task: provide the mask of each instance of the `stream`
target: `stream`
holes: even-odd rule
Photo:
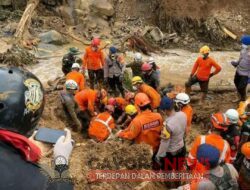
[[[190,74],[193,65],[195,61],[199,54],[180,49],[169,49],[164,51],[166,53],[152,55],[155,58],[156,62],[160,68],[161,76],[161,85],[164,85],[170,82],[174,84],[184,84]],[[38,51],[35,53],[37,57],[40,57],[39,62],[37,65],[30,66],[28,69],[36,75],[42,82],[42,83],[46,84],[48,80],[52,80],[63,75],[61,71],[61,64],[62,56],[67,53],[69,47],[76,46],[83,54],[84,50],[84,46],[81,46],[81,44],[71,44],[64,46],[57,46],[45,44],[40,44],[38,47]],[[222,51],[218,52],[211,52],[211,56],[222,66],[222,71],[217,75],[211,79],[210,86],[233,86],[233,80],[235,72],[235,68],[229,63],[233,60],[237,60],[239,57],[239,52],[231,51]],[[127,56],[126,59],[131,60],[133,56],[133,52],[127,52]],[[148,57],[144,55],[144,60],[148,60]],[[45,59],[42,57],[50,57]],[[82,57],[82,55],[78,56]]]

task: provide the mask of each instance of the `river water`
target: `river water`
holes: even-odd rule
[[[174,84],[184,84],[190,74],[193,65],[199,54],[180,49],[170,49],[165,51],[166,53],[159,54],[153,56],[160,67],[161,75],[161,85],[164,85],[170,82]],[[35,55],[42,58],[39,60],[39,64],[35,65],[29,67],[29,70],[33,72],[45,84],[48,80],[52,80],[63,75],[61,71],[61,64],[62,56],[67,53],[68,48],[73,45],[61,46],[59,47],[51,45],[43,45],[38,46],[38,53]],[[239,57],[239,52],[231,51],[223,51],[219,52],[212,52],[211,55],[222,67],[221,73],[211,79],[211,86],[216,86],[220,85],[227,86],[233,86],[233,81],[235,70],[233,66],[229,63],[233,60],[237,60]],[[83,55],[84,47],[79,44],[74,44],[74,46],[77,46]],[[127,58],[131,60],[133,56],[133,52],[127,52]],[[42,57],[51,57],[47,59],[43,59]],[[149,59],[145,55],[144,60]]]

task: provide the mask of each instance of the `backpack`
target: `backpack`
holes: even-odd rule
[[[218,177],[212,174],[207,174],[205,177],[211,181],[216,187],[216,190],[238,190],[239,188],[237,181],[232,178],[230,171],[227,165],[225,164],[223,165],[224,175],[222,177]]]

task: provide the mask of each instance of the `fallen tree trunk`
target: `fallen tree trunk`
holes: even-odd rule
[[[30,24],[31,20],[31,19],[36,8],[39,3],[40,0],[29,0],[27,4],[26,8],[18,25],[15,33],[14,36],[16,38],[19,40],[21,40],[23,37],[24,32],[26,31]]]

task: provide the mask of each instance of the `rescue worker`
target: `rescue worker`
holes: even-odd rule
[[[133,62],[126,65],[127,68],[131,68],[132,70],[133,77],[134,76],[138,76],[142,77],[141,68],[141,67],[143,63],[142,58],[142,54],[140,53],[136,53],[134,57],[134,61]]]
[[[175,107],[176,111],[180,111],[184,112],[187,118],[187,124],[186,131],[186,135],[189,134],[189,133],[191,129],[192,120],[193,116],[193,110],[190,104],[190,97],[185,93],[181,93],[177,94],[177,95],[174,100],[175,104]]]
[[[153,113],[150,109],[150,100],[148,96],[146,94],[142,93],[138,93],[135,97],[135,104],[140,108],[141,112],[132,120],[130,124],[125,130],[118,132],[117,136],[123,139],[132,140],[133,140],[137,143],[143,143],[147,144],[151,146],[153,150],[153,152],[157,152],[160,142],[160,135],[162,127],[162,123],[163,123],[161,115],[158,113]]]
[[[217,74],[221,71],[221,67],[210,57],[209,58],[210,49],[208,46],[204,46],[200,49],[200,53],[202,54],[202,57],[199,57],[196,61],[194,65],[188,81],[185,85],[186,87],[186,93],[189,94],[190,94],[192,85],[199,83],[201,90],[202,94],[200,103],[203,103],[206,97],[206,95],[208,91],[209,82],[210,78]],[[212,68],[215,68],[215,71],[211,73]]]
[[[126,118],[124,122],[122,124],[121,128],[123,129],[127,128],[133,119],[138,115],[138,111],[136,107],[134,105],[130,104],[125,107]],[[121,124],[121,121],[120,123],[116,122],[119,124]]]
[[[178,188],[178,190],[183,190],[187,189],[196,190],[205,190],[203,189],[211,190],[215,190],[219,189],[224,190],[228,189],[233,190],[238,190],[239,186],[237,180],[239,177],[238,173],[235,168],[231,164],[227,163],[222,165],[219,164],[220,155],[220,151],[215,147],[209,144],[203,144],[198,147],[197,152],[197,158],[199,162],[205,169],[206,170],[202,173],[197,173],[201,175],[195,175],[200,177],[201,178],[193,179],[191,183]]]
[[[85,80],[84,76],[80,71],[80,65],[78,63],[74,63],[72,66],[72,71],[66,75],[66,80],[72,80],[76,82],[79,88],[79,91],[82,91],[85,87]]]
[[[112,115],[114,112],[114,107],[111,105],[106,105],[105,108],[105,112],[99,114],[91,120],[88,132],[90,138],[93,139],[98,142],[102,142],[112,137],[112,130],[116,127],[114,117],[113,119]]]
[[[222,131],[226,130],[229,122],[225,114],[221,113],[216,113],[218,114],[212,114],[211,119],[211,126],[210,133],[207,135],[202,135],[197,137],[193,143],[193,144],[189,153],[187,161],[187,164],[189,168],[199,172],[199,171],[203,171],[205,169],[198,163],[197,162],[197,150],[199,146],[206,143],[215,147],[220,151],[220,156],[219,163],[230,163],[230,159],[231,155],[230,147],[227,141],[223,139],[220,135]]]
[[[115,120],[123,120],[125,112],[124,110],[125,110],[126,105],[128,105],[128,103],[125,99],[121,97],[117,97],[115,98],[111,97],[110,99],[109,97],[108,104],[109,105],[110,105],[114,106],[115,110],[114,116]],[[119,117],[123,117],[121,118]],[[119,121],[118,123],[120,123]]]
[[[240,115],[240,116],[243,121],[241,128],[240,141],[238,149],[240,150],[243,144],[249,141],[250,141],[250,104],[247,104],[247,106],[244,106],[244,114]],[[238,170],[239,170],[242,164],[244,157],[244,155],[240,152],[238,152],[236,160],[234,163],[235,168]],[[240,113],[242,113],[243,109],[242,107],[240,110]]]
[[[101,91],[89,89],[84,89],[83,91],[79,92],[75,95],[75,100],[77,103],[80,109],[78,116],[82,122],[81,121],[82,125],[84,131],[87,130],[90,121],[92,117],[97,115],[97,104],[99,104],[102,99],[103,99]]]
[[[125,66],[124,58],[122,56],[118,55],[117,50],[116,48],[112,46],[109,50],[109,56],[106,57],[104,68],[104,77],[105,83],[108,83],[110,88],[112,89],[112,93],[116,96],[119,96],[119,93],[123,96],[124,96],[124,91],[123,82],[124,72],[126,67]],[[117,93],[117,88],[119,91]]]
[[[160,77],[160,72],[159,68],[160,70],[159,66],[157,66],[153,57],[150,57],[147,62],[147,63],[151,65],[153,70],[156,71],[156,72],[158,76],[159,79]]]
[[[245,101],[246,99],[247,92],[248,78],[250,78],[250,47],[249,49],[250,41],[250,36],[244,36],[241,38],[242,48],[242,49],[240,53],[240,57],[238,61],[232,61],[231,64],[235,67],[237,68],[234,80],[235,85],[239,96],[239,100],[234,101],[236,102],[241,101]]]
[[[149,63],[144,63],[141,68],[143,75],[142,73],[143,79],[143,81],[147,84],[152,87],[157,91],[159,91],[160,83],[159,77],[156,72],[156,71],[153,70],[152,65],[148,64]]]
[[[72,123],[71,122],[73,130],[77,132],[77,131],[81,131],[82,126],[80,121],[77,116],[77,115],[79,111],[78,106],[75,100],[74,101],[74,96],[78,90],[78,86],[76,82],[72,80],[67,80],[65,84],[65,88],[66,90],[61,91],[59,95],[65,111],[67,115],[71,119]]]
[[[72,67],[73,63],[81,63],[81,59],[80,58],[76,56],[77,54],[78,56],[79,52],[78,48],[72,47],[70,49],[69,47],[69,52],[67,54],[63,56],[62,63],[62,70],[65,76],[70,72]]]
[[[250,142],[247,142],[243,144],[241,148],[241,153],[242,153],[244,157],[242,163],[242,165],[239,172],[239,185],[241,190],[245,190],[249,189],[250,179],[250,148]]]
[[[98,88],[100,89],[102,86],[104,78],[103,73],[103,68],[105,61],[104,53],[103,52],[99,47],[101,42],[99,38],[94,38],[92,41],[90,46],[85,49],[85,53],[83,59],[83,72],[85,69],[88,70],[88,74],[90,83],[90,88],[93,89],[94,89],[94,85],[98,83]]]
[[[151,104],[151,109],[156,109],[158,108],[160,104],[161,98],[160,94],[153,88],[143,82],[142,78],[138,76],[134,76],[132,80],[133,90],[139,92],[147,94],[148,98],[149,97]]]
[[[238,124],[239,116],[238,111],[234,109],[230,109],[226,111],[225,114],[229,121],[229,123],[226,130],[221,132],[221,134],[222,138],[226,140],[229,144],[231,149],[231,162],[234,162],[236,159],[237,154],[240,141],[240,132]]]
[[[68,176],[59,177],[55,180],[43,169],[39,165],[39,161],[43,153],[42,151],[45,146],[44,144],[34,140],[34,132],[43,112],[45,100],[44,102],[45,94],[41,83],[38,78],[26,70],[15,67],[0,67],[0,73],[1,77],[0,84],[0,95],[6,94],[5,98],[0,98],[0,168],[1,172],[0,183],[0,189],[5,190],[9,189],[14,190],[25,190],[29,189],[44,190],[73,190],[73,184]],[[54,154],[55,172],[67,174],[69,159],[73,148],[72,143],[71,134],[69,130],[67,130],[66,135],[59,138],[54,147]],[[28,138],[32,135],[31,139]]]
[[[186,148],[184,142],[184,137],[187,124],[187,119],[186,115],[182,112],[180,111],[176,112],[174,109],[174,104],[173,100],[172,100],[165,96],[165,97],[162,98],[161,103],[159,109],[163,112],[163,116],[167,116],[161,133],[161,141],[159,149],[156,155],[156,157],[157,161],[161,163],[161,168],[164,170],[175,170],[179,171],[184,169],[184,162],[180,163],[179,162],[180,159],[184,159],[186,152]],[[167,160],[172,164],[177,162],[177,168],[171,168],[167,166],[166,161]]]

